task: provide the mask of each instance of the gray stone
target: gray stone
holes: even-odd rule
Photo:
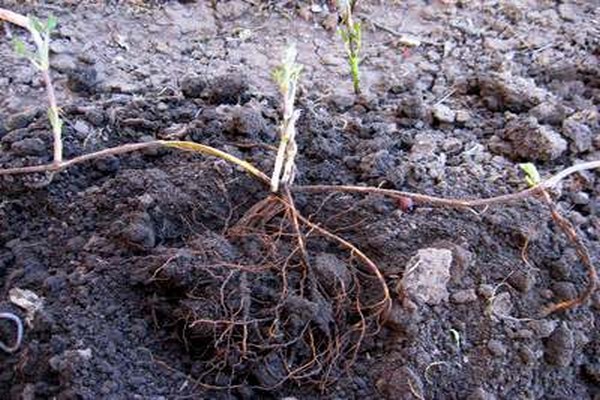
[[[562,130],[563,134],[571,140],[571,150],[577,153],[585,152],[591,150],[592,146],[592,141],[593,135],[591,129],[585,124],[578,121],[573,118],[569,118],[563,121]]]
[[[503,143],[497,143],[496,148],[492,148],[492,150],[502,153],[509,157],[513,158],[537,161],[548,161],[556,159],[562,155],[567,149],[567,141],[558,133],[548,126],[540,125],[535,118],[530,117],[525,119],[517,118],[509,122],[504,130],[501,132],[500,137],[506,141]]]
[[[471,115],[468,111],[464,110],[460,110],[456,112],[455,120],[459,123],[465,123],[471,120]]]
[[[572,361],[575,348],[573,334],[566,323],[564,323],[554,331],[547,340],[545,346],[545,357],[548,363],[558,366],[565,367],[569,365]]]
[[[547,91],[538,87],[533,79],[517,76],[508,71],[500,73],[493,73],[479,78],[479,82],[482,97],[486,100],[487,105],[489,109],[500,111],[507,109],[516,112],[523,112],[552,98],[551,94]]]
[[[574,204],[579,205],[586,205],[590,203],[590,195],[585,192],[581,191],[574,193],[571,197],[571,198]]]
[[[556,298],[560,301],[568,300],[577,297],[577,290],[575,286],[572,282],[562,281],[560,282],[556,282],[552,284],[552,290]]]
[[[41,139],[37,138],[27,138],[19,141],[15,142],[11,145],[11,149],[15,154],[20,156],[35,155],[41,155],[45,152],[46,148],[45,143]]]
[[[535,282],[535,278],[530,272],[520,271],[515,271],[508,279],[509,284],[519,291],[523,293],[527,293],[534,286]]]
[[[377,381],[376,386],[378,390],[385,398],[401,400],[413,400],[423,398],[424,388],[420,376],[408,367],[404,366],[391,371],[385,371]]]
[[[447,106],[442,104],[439,104],[434,107],[432,111],[434,119],[441,123],[452,123],[455,121],[456,113]]]
[[[477,300],[477,295],[474,289],[467,289],[465,290],[461,290],[456,292],[452,294],[451,298],[452,302],[459,304],[462,304],[472,302],[476,300]]]
[[[446,249],[426,248],[418,251],[417,255],[410,259],[406,267],[403,278],[400,283],[400,289],[413,299],[418,303],[423,304],[436,305],[448,300],[449,294],[447,289],[447,285],[450,278],[450,268],[452,261],[452,252]]]

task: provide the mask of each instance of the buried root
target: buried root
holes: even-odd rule
[[[174,316],[180,327],[183,341],[198,360],[196,367],[201,373],[194,375],[199,386],[212,389],[231,389],[244,384],[263,390],[272,390],[287,382],[315,384],[323,390],[352,366],[366,338],[378,333],[392,302],[385,280],[371,260],[353,245],[298,213],[287,190],[282,196],[272,194],[252,207],[238,223],[227,229],[225,237],[244,253],[232,259],[218,251],[190,262],[193,270],[185,287],[186,294]],[[171,257],[154,272],[146,283],[160,290],[180,286],[173,272],[176,268],[165,264],[183,265],[186,261]],[[308,249],[317,246],[333,255],[335,246],[349,252],[347,259],[317,259]],[[316,238],[324,238],[328,243],[323,243]]]

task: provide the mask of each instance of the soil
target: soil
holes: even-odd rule
[[[404,399],[600,398],[600,296],[596,292],[589,302],[573,310],[538,318],[538,311],[551,302],[571,298],[583,289],[587,276],[571,244],[552,220],[544,203],[535,199],[477,210],[457,210],[405,204],[377,196],[293,192],[298,212],[355,245],[377,264],[393,294],[393,306],[385,322],[361,311],[381,299],[381,288],[346,249],[306,228],[306,257],[299,257],[291,220],[281,214],[248,220],[256,203],[275,209],[263,184],[221,160],[170,150],[154,149],[77,165],[56,175],[5,176],[0,179],[0,309],[26,317],[25,311],[8,301],[11,288],[28,289],[44,300],[27,325],[22,345],[14,354],[0,352],[0,398],[11,399],[389,398]],[[480,2],[364,1],[356,14],[363,28],[362,98],[353,95],[342,43],[333,29],[337,17],[324,1],[89,1],[5,2],[1,5],[24,14],[56,15],[60,21],[51,46],[52,71],[64,121],[66,158],[120,144],[159,139],[191,140],[214,146],[249,161],[264,172],[272,170],[282,103],[270,76],[288,39],[296,41],[303,68],[299,98],[297,185],[322,184],[370,185],[449,197],[478,198],[518,191],[526,187],[518,162],[533,161],[544,177],[578,162],[600,159],[600,57],[599,10],[592,2]],[[27,37],[21,30],[12,27],[0,34],[0,168],[49,163],[52,151],[42,82],[31,64],[15,55],[8,36]],[[553,195],[561,211],[575,226],[596,264],[600,263],[600,175],[592,170],[569,177]],[[12,344],[15,334],[11,321],[0,320],[0,340]],[[421,256],[432,269],[417,267]],[[407,38],[420,41],[417,47],[407,45]]]

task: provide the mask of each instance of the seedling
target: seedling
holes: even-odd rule
[[[295,139],[296,133],[295,125],[300,115],[300,111],[295,109],[294,105],[295,101],[298,79],[302,69],[302,66],[296,63],[297,53],[296,47],[293,44],[288,46],[284,53],[282,64],[276,68],[273,74],[275,80],[283,97],[283,120],[280,129],[281,133],[280,142],[271,181],[271,191],[277,193],[281,185],[289,186],[293,183],[295,171],[295,157],[297,153],[297,147]]]
[[[43,78],[48,98],[49,107],[48,110],[48,117],[52,128],[53,138],[54,154],[53,161],[55,165],[59,165],[62,161],[63,154],[62,141],[62,121],[60,117],[54,90],[51,79],[49,68],[49,46],[51,33],[57,25],[56,17],[50,16],[45,23],[34,17],[31,16],[23,20],[19,20],[25,25],[21,25],[29,31],[36,48],[36,52],[30,52],[26,47],[25,43],[19,39],[14,39],[14,46],[17,54],[29,60],[35,68],[39,70]]]
[[[338,7],[340,11],[340,21],[342,25],[339,29],[340,34],[344,43],[350,68],[354,91],[356,95],[360,95],[361,91],[360,86],[360,71],[359,67],[360,61],[360,55],[362,39],[362,31],[360,22],[353,19],[353,12],[358,0],[338,0]]]

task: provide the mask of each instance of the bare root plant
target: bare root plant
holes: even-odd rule
[[[0,8],[0,18],[28,29],[37,45],[40,40],[37,62],[45,60],[40,71],[48,76],[46,88],[49,94],[50,109],[49,116],[54,135],[54,158],[52,164],[0,169],[0,176],[41,172],[57,173],[73,165],[94,159],[156,147],[164,147],[196,152],[220,158],[240,167],[271,190],[269,195],[249,209],[237,223],[226,230],[226,235],[233,240],[256,243],[257,252],[248,263],[220,262],[212,266],[202,264],[202,270],[212,284],[211,289],[193,290],[186,294],[190,305],[186,313],[180,316],[184,324],[184,340],[206,340],[211,344],[200,349],[204,370],[197,383],[206,387],[231,389],[242,382],[241,372],[251,368],[263,368],[269,376],[261,380],[261,388],[272,389],[289,381],[314,383],[323,387],[353,363],[366,337],[377,333],[391,308],[392,298],[386,280],[375,263],[359,248],[314,220],[303,215],[294,202],[293,193],[345,192],[383,195],[395,199],[411,198],[418,203],[444,207],[468,208],[506,204],[539,196],[550,205],[553,218],[573,242],[589,270],[589,282],[585,292],[579,298],[547,308],[547,313],[571,308],[587,300],[596,287],[597,278],[588,253],[573,227],[556,210],[547,190],[571,174],[588,169],[600,168],[600,160],[573,166],[544,181],[536,181],[531,188],[520,192],[491,198],[470,200],[440,198],[421,194],[370,187],[317,185],[307,186],[294,185],[296,146],[296,122],[300,114],[294,107],[297,83],[302,68],[296,63],[296,52],[293,48],[286,51],[282,64],[275,74],[283,99],[283,113],[280,142],[273,173],[270,177],[249,163],[220,150],[194,142],[157,140],[152,142],[128,144],[63,160],[58,110],[48,72],[47,45],[53,23],[42,25],[18,14]],[[346,253],[345,273],[333,274],[330,279],[321,279],[324,273],[315,262],[311,249],[325,246],[337,247]],[[167,264],[178,260],[170,255],[167,262],[153,272],[153,280],[167,279]],[[257,293],[253,288],[265,280],[268,293]],[[285,374],[270,373],[276,370],[285,370]]]

